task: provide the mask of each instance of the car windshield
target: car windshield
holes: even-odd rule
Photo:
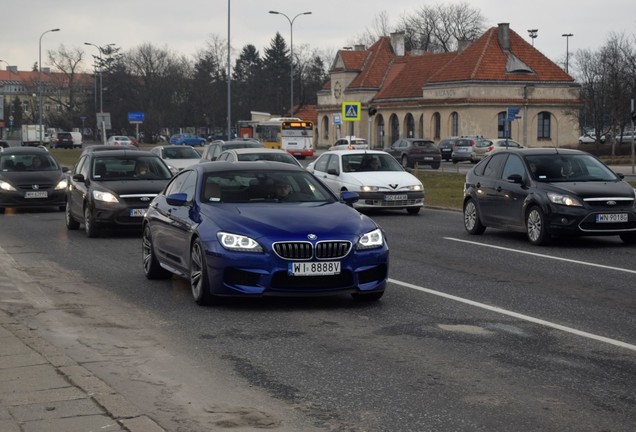
[[[172,173],[161,160],[161,159],[155,156],[148,156],[136,157],[127,155],[125,156],[102,156],[94,158],[92,169],[92,179],[100,181],[119,180],[167,180],[172,177]]]
[[[164,159],[200,159],[200,154],[194,149],[190,147],[180,147],[176,148],[164,148],[162,152]]]
[[[526,160],[534,178],[541,182],[565,182],[576,181],[580,182],[589,181],[618,181],[620,180],[613,171],[597,159],[590,155],[584,154],[552,154],[548,155],[536,155],[526,156]]]
[[[54,158],[48,154],[43,154],[3,154],[0,158],[0,170],[4,172],[27,171],[54,171],[60,169]]]
[[[355,154],[342,155],[343,171],[346,172],[383,171],[405,171],[399,163],[392,155],[377,153],[357,153]]]
[[[201,195],[201,201],[207,203],[244,203],[277,202],[283,201],[288,202],[335,202],[336,200],[332,193],[327,189],[312,175],[307,172],[299,171],[250,171],[237,171],[208,174],[204,179]]]

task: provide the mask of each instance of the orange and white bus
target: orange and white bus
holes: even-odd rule
[[[313,123],[310,121],[305,121],[298,118],[273,118],[267,121],[256,122],[254,126],[254,137],[263,143],[264,147],[271,148],[282,149],[301,159],[314,154],[313,143]]]

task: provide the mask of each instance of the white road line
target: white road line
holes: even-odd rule
[[[444,239],[459,242],[485,247],[523,254],[535,256],[543,258],[550,259],[578,264],[612,270],[634,274],[636,274],[636,270],[622,268],[598,264],[582,261],[542,254],[520,250],[498,246],[485,244],[471,241],[448,237],[444,237]]]
[[[575,329],[526,315],[514,312],[497,307],[474,301],[460,297],[426,288],[389,278],[388,282],[405,287],[459,302],[487,310],[516,318],[576,335],[613,345],[630,350],[636,351],[636,345],[597,335]]]

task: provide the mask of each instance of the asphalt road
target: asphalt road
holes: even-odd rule
[[[31,321],[30,325],[132,401],[148,411],[166,430],[224,430],[234,424],[255,429],[346,431],[633,431],[636,424],[636,249],[615,238],[572,239],[550,247],[531,247],[521,235],[489,230],[482,236],[469,236],[463,231],[460,213],[426,209],[417,216],[407,216],[405,212],[388,212],[371,215],[387,229],[391,250],[390,285],[381,302],[360,305],[349,298],[234,300],[221,307],[199,308],[192,302],[185,280],[147,281],[141,270],[140,235],[112,234],[104,238],[87,239],[82,231],[67,232],[61,211],[9,211],[0,217],[0,246],[34,281],[22,284],[16,298],[3,298],[0,307]]]

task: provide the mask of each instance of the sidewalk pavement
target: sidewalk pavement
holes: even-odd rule
[[[91,431],[110,432],[166,432],[160,426],[98,378],[0,309],[0,432],[87,432]]]

